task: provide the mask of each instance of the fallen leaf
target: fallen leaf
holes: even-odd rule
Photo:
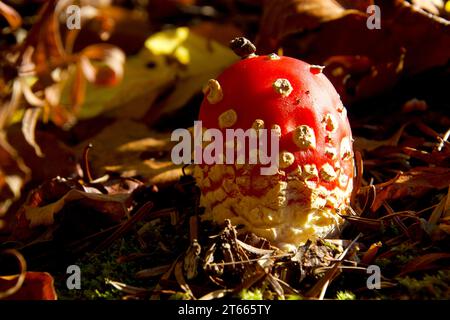
[[[325,68],[324,71],[336,87],[346,103],[354,102],[374,95],[391,88],[403,77],[419,73],[434,67],[446,65],[450,57],[450,51],[444,48],[450,48],[450,22],[443,18],[429,13],[405,0],[387,1],[376,1],[286,0],[270,0],[265,2],[263,16],[260,22],[260,32],[257,39],[257,46],[260,53],[276,52],[280,46],[286,55],[301,58],[313,64],[324,65],[326,61],[336,56],[363,57],[370,61],[370,67],[362,73],[353,71],[353,66],[336,65],[332,68]],[[370,4],[378,5],[381,11],[381,29],[370,29],[366,26],[368,17],[367,9]]]
[[[401,174],[395,179],[394,179],[388,184],[382,184],[378,188],[376,184],[376,196],[371,207],[371,210],[375,211],[382,206],[384,201],[398,199],[409,196],[410,197],[418,197],[428,191],[434,189],[440,190],[446,188],[450,185],[450,168],[436,167],[416,167],[409,171]]]
[[[123,192],[104,194],[93,187],[84,186],[76,181],[72,181],[61,178],[55,178],[32,191],[29,195],[25,204],[21,206],[11,223],[11,239],[24,242],[37,239],[44,240],[51,240],[56,237],[60,241],[79,239],[111,225],[121,221],[133,207],[132,192],[141,184],[135,184],[134,187]]]
[[[7,141],[4,132],[0,131],[0,209],[0,218],[4,215],[13,202],[20,197],[22,188],[29,179],[31,173],[28,167],[24,163],[22,159]],[[0,229],[2,229],[2,221],[0,220]]]
[[[166,272],[170,269],[171,265],[163,265],[157,267],[146,269],[141,270],[136,273],[135,276],[138,279],[144,279],[160,276]]]
[[[144,48],[135,56],[128,58],[125,64],[122,82],[113,88],[100,88],[87,84],[85,101],[80,112],[80,119],[91,118],[102,113],[111,117],[123,119],[142,119],[145,115],[149,123],[153,123],[165,114],[172,113],[186,104],[195,94],[200,93],[203,86],[208,80],[215,77],[226,67],[238,59],[230,49],[216,42],[198,35],[186,27],[184,27],[157,32],[146,40]],[[63,98],[64,104],[68,104],[69,91],[68,93],[69,84]],[[69,83],[74,82],[73,78]]]
[[[174,274],[177,282],[180,287],[191,299],[195,299],[195,297],[190,288],[189,284],[187,283],[183,274],[183,260],[182,262],[181,260],[176,263],[174,271]]]
[[[317,29],[322,23],[335,20],[350,15],[365,16],[365,14],[355,9],[346,9],[339,1],[327,0],[292,0],[288,1],[284,0],[272,0],[265,3],[259,34],[257,40],[257,47],[265,52],[268,50],[274,51],[279,44],[280,40],[294,33]],[[364,3],[370,4],[371,1],[364,1]]]
[[[4,17],[6,19],[12,30],[15,30],[20,27],[22,23],[22,19],[20,15],[16,10],[11,7],[0,1],[0,15]]]
[[[427,270],[441,268],[440,264],[436,262],[443,260],[447,262],[450,258],[450,253],[439,252],[441,253],[431,253],[420,256],[415,258],[406,265],[402,270],[398,276],[403,276],[410,273]]]
[[[143,124],[129,120],[122,120],[114,123],[107,127],[95,137],[86,142],[81,143],[77,148],[80,155],[87,143],[92,143],[93,148],[90,154],[90,161],[92,169],[96,176],[101,176],[110,172],[114,172],[119,174],[123,177],[138,177],[151,184],[166,185],[178,181],[182,173],[182,165],[175,165],[171,160],[171,149],[177,143],[170,141],[170,133],[161,133],[149,130],[147,126]]]
[[[150,109],[153,114],[156,110],[157,115],[171,113],[185,105],[188,101],[195,93],[199,93],[207,80],[214,78],[224,69],[237,60],[236,55],[228,48],[214,41],[199,36],[185,27],[182,27],[155,34],[146,41],[145,46],[151,55],[169,57],[176,60],[182,67],[178,69],[174,92],[166,98],[164,102],[158,105],[158,110]],[[152,124],[158,117],[153,115],[152,120]],[[208,61],[207,65],[204,61]]]
[[[408,124],[403,124],[391,137],[385,140],[375,140],[369,139],[362,137],[355,137],[355,140],[353,146],[355,150],[362,151],[372,151],[380,147],[385,146],[397,146],[405,128]]]
[[[125,54],[118,48],[108,44],[94,44],[83,49],[80,54],[81,58],[81,66],[84,72],[84,75],[89,82],[99,85],[108,86],[113,86],[118,84],[122,80],[123,74],[123,65],[125,61]],[[99,67],[90,61],[100,61],[102,63]]]
[[[38,130],[33,133],[36,144],[41,150],[43,157],[37,155],[34,148],[27,142],[21,130],[19,125],[15,125],[8,128],[7,134],[7,138],[9,142],[15,149],[18,156],[22,158],[24,163],[30,170],[32,181],[37,185],[57,176],[69,177],[77,174],[77,161],[74,150],[68,146],[61,142],[55,134],[48,132]]]
[[[234,290],[228,289],[218,289],[220,290],[216,290],[204,295],[205,296],[200,297],[199,300],[208,300],[224,298],[227,294],[229,294]]]
[[[84,101],[80,108],[79,119],[87,119],[95,117],[103,113],[109,116],[120,118],[138,119],[142,117],[145,113],[152,105],[161,92],[162,92],[175,81],[176,74],[174,69],[167,66],[162,59],[150,59],[145,53],[141,52],[140,54],[127,58],[124,67],[122,80],[116,87],[99,87],[89,83],[86,86]],[[75,81],[75,78],[71,78],[65,87],[62,99],[62,105],[70,105],[70,89]]]
[[[361,263],[366,264],[370,264],[374,261],[379,249],[382,247],[382,243],[380,242],[376,242],[378,243],[373,243],[369,248],[364,254],[361,260]]]
[[[45,272],[32,272],[28,271],[30,272],[26,272],[25,279],[22,285],[18,291],[12,295],[5,298],[5,300],[57,300],[57,295],[54,286],[54,279],[49,273]],[[0,291],[5,291],[17,282],[18,275],[11,276],[0,276]]]
[[[96,8],[96,16],[91,20],[86,22],[79,31],[74,46],[74,51],[77,52],[89,45],[106,41],[108,43],[116,46],[123,50],[128,55],[135,54],[141,49],[142,44],[151,32],[152,28],[151,23],[145,15],[139,10],[134,10],[112,5],[106,5]]]
[[[30,108],[25,111],[22,122],[22,132],[26,141],[33,147],[35,151],[37,156],[44,157],[40,147],[36,142],[35,137],[35,131],[36,125],[42,112],[42,108]]]
[[[220,23],[209,21],[205,21],[203,22],[191,27],[191,32],[203,37],[204,38],[209,40],[213,40],[227,47],[232,39],[236,37],[244,36],[244,33],[233,24],[231,23]]]

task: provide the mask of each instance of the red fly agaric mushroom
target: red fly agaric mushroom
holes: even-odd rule
[[[292,250],[310,238],[329,236],[337,231],[343,219],[339,216],[347,210],[352,189],[354,168],[351,131],[345,109],[334,87],[322,72],[322,68],[299,60],[274,54],[259,56],[255,55],[255,47],[246,38],[236,38],[229,45],[242,59],[227,69],[215,80],[210,80],[204,89],[205,97],[201,105],[199,118],[204,128],[215,128],[220,130],[257,128],[276,129],[279,133],[279,165],[276,175],[261,175],[258,164],[201,164],[195,166],[194,176],[201,191],[200,205],[206,208],[203,218],[220,223],[229,218],[233,224],[243,224],[246,230],[266,238],[282,250]]]

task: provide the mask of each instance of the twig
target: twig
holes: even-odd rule
[[[116,240],[125,234],[136,222],[141,220],[153,207],[154,203],[150,201],[146,203],[129,219],[110,236],[97,246],[97,248],[92,252],[98,252],[103,250],[108,247]]]

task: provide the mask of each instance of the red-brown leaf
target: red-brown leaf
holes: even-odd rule
[[[22,20],[20,14],[15,10],[11,7],[0,1],[0,15],[1,15],[6,19],[9,24],[11,29],[15,30],[21,26],[22,22]]]
[[[439,190],[448,187],[450,184],[450,168],[438,167],[417,167],[407,172],[401,174],[387,186],[383,185],[377,189],[377,195],[374,201],[371,209],[375,211],[382,206],[383,202],[387,200],[393,200],[409,196],[419,196],[432,189],[437,189]]]
[[[7,300],[57,300],[57,295],[54,286],[54,280],[52,276],[48,273],[44,272],[27,272],[24,283],[18,291],[14,294],[4,299]],[[12,276],[0,276],[0,291],[5,291],[15,284],[19,275]]]
[[[450,253],[439,252],[441,253],[432,253],[421,256],[416,258],[411,261],[404,267],[399,276],[403,276],[410,273],[418,271],[428,270],[436,268],[440,268],[439,267],[438,261],[443,260],[450,261]]]

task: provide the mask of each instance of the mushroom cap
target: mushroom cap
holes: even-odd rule
[[[331,83],[321,71],[322,67],[312,65],[297,59],[272,54],[261,56],[251,56],[241,60],[228,68],[205,88],[205,97],[201,105],[199,117],[204,128],[217,128],[225,133],[225,129],[246,129],[254,127],[256,120],[267,129],[279,126],[281,133],[279,146],[280,154],[280,171],[275,177],[262,178],[258,169],[259,165],[246,166],[244,174],[238,167],[223,169],[229,172],[233,171],[234,183],[239,186],[230,193],[225,190],[226,198],[247,197],[256,198],[269,194],[268,190],[276,184],[284,184],[283,190],[270,196],[280,197],[280,192],[284,194],[286,202],[278,206],[269,206],[271,211],[277,211],[282,217],[278,224],[291,225],[300,230],[305,221],[295,218],[296,214],[286,212],[304,210],[306,215],[312,215],[317,210],[327,210],[338,219],[336,213],[349,203],[354,168],[351,130],[344,107],[337,92]],[[233,217],[259,235],[268,236],[262,232],[256,232],[265,228],[263,221],[268,213],[257,203],[247,206],[245,210],[253,210],[252,205],[260,209],[253,219],[247,213],[239,212],[243,208],[230,203],[228,207],[218,209],[212,196],[206,197],[209,192],[217,192],[219,187],[223,187],[223,179],[212,183],[203,184],[210,168],[199,165],[196,176],[207,214],[215,220]],[[249,187],[241,188],[237,180],[242,174],[252,180],[270,179],[267,189]],[[280,242],[302,242],[304,237],[282,236],[276,229],[268,238]],[[314,197],[323,197],[322,205],[317,205]],[[337,199],[331,202],[328,198],[333,191],[339,195],[331,194]],[[302,184],[309,192],[299,190],[298,183]],[[297,180],[296,186],[289,187],[289,181]],[[320,233],[320,237],[330,231],[331,227]],[[318,225],[332,223],[328,222],[318,222]],[[272,229],[274,224],[268,223],[268,228]],[[252,221],[259,216],[261,221]],[[316,193],[320,187],[321,196]],[[225,167],[230,165],[213,165]],[[227,176],[224,172],[222,178]]]

